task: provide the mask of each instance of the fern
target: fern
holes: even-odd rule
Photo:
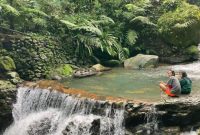
[[[3,12],[5,15],[18,16],[20,15],[19,11],[17,10],[13,7],[7,4],[0,3],[0,7],[1,7]]]
[[[74,28],[78,25],[74,25],[76,24],[70,22],[66,20],[60,20],[60,22],[64,24],[69,28]]]
[[[126,41],[130,46],[131,44],[131,46],[135,44],[138,38],[137,33],[133,30],[128,30],[126,37]]]
[[[124,6],[126,7],[128,11],[136,13],[144,13],[145,11],[145,9],[137,6],[133,4],[128,4]]]
[[[136,17],[130,21],[132,23],[143,24],[152,25],[150,26],[155,26],[157,25],[153,23],[148,19],[150,18],[142,16],[138,16]]]
[[[127,48],[121,48],[118,55],[119,60],[123,61],[127,59],[129,57],[130,53],[129,49]]]
[[[176,24],[172,27],[175,29],[180,29],[178,30],[183,29],[184,29],[188,28],[197,23],[195,20],[190,20],[186,22],[181,24],[179,23]]]
[[[113,19],[104,15],[100,16],[100,19],[98,20],[92,20],[91,19],[90,24],[92,24],[96,26],[101,25],[105,25],[114,24],[115,23]]]
[[[74,28],[74,30],[78,30],[79,31],[91,33],[96,35],[101,36],[102,34],[101,30],[95,27],[87,26],[78,26]]]
[[[107,16],[103,15],[101,15],[100,18],[101,21],[108,23],[114,24],[115,23],[113,19]]]
[[[38,10],[39,9],[27,8],[23,7],[22,10],[23,13],[27,15],[25,16],[30,16],[31,17],[36,16],[45,17],[49,17],[47,14],[42,11]]]
[[[41,18],[33,18],[33,22],[34,24],[39,26],[46,27],[47,22],[46,24],[46,22],[47,21]]]

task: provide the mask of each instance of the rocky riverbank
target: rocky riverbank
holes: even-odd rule
[[[66,87],[54,81],[40,81],[35,83],[29,82],[23,83],[22,87],[29,87],[34,90],[39,88],[41,89],[48,89],[51,91],[56,90],[60,92],[75,96],[77,98],[86,98],[104,102],[106,106],[106,104],[111,104],[113,108],[118,108],[125,107],[125,115],[124,124],[126,131],[126,135],[131,135],[136,134],[140,135],[147,134],[179,134],[180,132],[189,131],[192,129],[197,130],[200,126],[200,104],[199,93],[196,93],[189,96],[185,96],[177,98],[166,98],[160,102],[152,103],[147,103],[140,101],[135,101],[127,99],[111,97],[104,97],[89,93],[83,90],[79,90]],[[1,103],[0,120],[1,130],[8,126],[12,121],[12,115],[11,111],[12,107],[12,103],[14,103],[16,99],[16,88],[14,87],[6,90],[0,90],[0,98],[1,96],[0,105]],[[98,121],[94,121],[92,128],[98,128]],[[93,110],[92,112],[97,112],[101,111],[98,107],[97,110]]]
[[[128,99],[119,98],[111,97],[104,97],[89,93],[83,90],[77,90],[63,87],[62,85],[55,82],[48,83],[48,81],[42,81],[33,84],[29,83],[24,84],[32,87],[41,88],[47,88],[51,90],[58,90],[58,91],[73,95],[78,95],[79,98],[84,97],[97,100],[101,100],[113,105],[119,107],[125,104],[125,126],[127,131],[130,135],[136,133],[141,135],[149,132],[153,134],[158,133],[156,134],[167,133],[172,133],[177,134],[184,131],[189,131],[192,129],[198,129],[200,126],[200,115],[198,115],[200,112],[200,101],[199,97],[200,93],[193,93],[192,95],[179,97],[180,98],[172,98],[166,97],[162,101],[154,103],[145,102],[141,101],[135,101]]]
[[[17,91],[16,86],[11,84],[8,82],[0,80],[0,126],[1,124],[0,129],[0,133],[13,122],[12,111],[13,106],[12,108],[13,103],[16,101],[16,95]],[[4,86],[1,85],[3,82]]]

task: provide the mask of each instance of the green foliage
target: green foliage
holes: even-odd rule
[[[131,46],[133,46],[136,42],[138,37],[136,31],[132,30],[128,30],[126,38],[126,42]]]
[[[177,46],[188,46],[194,43],[198,43],[200,23],[200,12],[199,8],[193,5],[189,5],[188,3],[183,2],[181,6],[176,9],[175,11],[171,11],[164,14],[158,19],[159,30],[163,37],[167,42]]]
[[[197,46],[193,46],[195,45],[191,46],[186,49],[186,53],[189,55],[198,55],[199,54],[199,50],[198,50]]]
[[[15,64],[13,60],[13,59],[8,56],[3,56],[1,57],[0,58],[0,71],[12,71],[16,69]]]
[[[68,76],[72,74],[73,72],[73,71],[72,67],[68,64],[63,64],[65,65],[62,65],[56,68],[54,72],[58,73],[60,75],[64,76]]]
[[[66,27],[70,28],[71,29],[75,27],[76,26],[78,26],[66,20],[60,20],[60,22],[66,25]]]
[[[80,0],[11,0],[13,1],[6,0],[0,0],[0,6],[2,9],[0,13],[1,17],[0,22],[2,26],[26,33],[33,33],[50,36],[61,42],[62,45],[71,46],[78,57],[84,59],[101,55],[105,55],[106,59],[116,59],[123,60],[138,53],[157,54],[159,55],[159,51],[155,50],[163,43],[165,48],[169,45],[175,47],[180,46],[180,49],[184,49],[194,44],[196,44],[199,39],[200,17],[199,8],[196,6],[188,4],[185,0],[160,0],[158,1],[152,0]],[[187,0],[193,3],[195,3],[191,0]]]
[[[3,9],[1,9],[4,15],[15,16],[19,16],[20,14],[18,10],[8,4],[6,4],[0,3],[0,7]]]
[[[139,25],[146,25],[157,26],[155,24],[150,21],[148,17],[140,16],[139,16],[135,17],[135,18],[131,20],[131,23]]]

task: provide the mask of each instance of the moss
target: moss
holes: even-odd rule
[[[161,35],[165,41],[166,42],[174,46],[176,46],[184,48],[190,46],[191,44],[198,43],[199,39],[198,35],[200,26],[200,11],[198,7],[194,5],[191,5],[185,2],[182,2],[182,4],[176,8],[176,10],[164,13],[159,19],[158,21],[158,25],[159,31]]]
[[[186,49],[186,53],[190,55],[198,55],[199,54],[199,50],[198,50],[197,46],[193,46],[195,45],[191,46]]]
[[[63,64],[61,65],[56,68],[51,69],[47,76],[48,80],[49,79],[55,78],[55,76],[67,77],[71,75],[73,72],[72,66],[68,64]]]
[[[63,64],[65,65],[62,65],[57,68],[56,69],[55,71],[61,75],[66,76],[67,76],[71,75],[73,71],[72,67],[68,64]]]
[[[0,70],[3,71],[12,71],[16,69],[15,64],[12,58],[11,58],[7,56],[4,56],[0,57]]]

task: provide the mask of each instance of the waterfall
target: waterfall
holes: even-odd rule
[[[124,118],[124,108],[115,106],[106,102],[83,98],[73,96],[56,91],[51,91],[47,89],[31,88],[26,87],[18,88],[17,101],[14,105],[13,110],[13,115],[14,121],[12,125],[5,130],[4,135],[58,135],[124,135],[124,128],[123,124]]]
[[[152,105],[149,107],[149,111],[145,114],[146,122],[145,129],[146,127],[147,133],[145,134],[151,135],[149,134],[156,133],[157,130],[158,132],[158,123],[157,118],[158,118],[157,114],[157,110],[155,106],[156,105]]]

